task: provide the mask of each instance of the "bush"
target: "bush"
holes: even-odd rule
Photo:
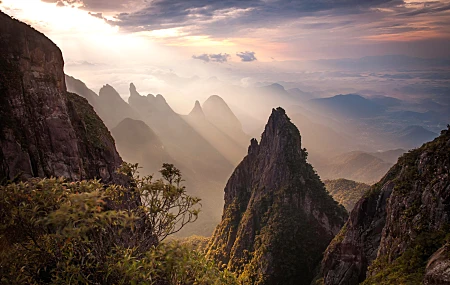
[[[129,186],[105,185],[96,180],[69,182],[61,178],[40,179],[0,186],[0,268],[1,284],[71,284],[75,283],[96,284],[233,284],[234,276],[227,272],[222,272],[211,262],[206,259],[199,253],[177,243],[167,243],[161,242],[169,235],[179,230],[186,224],[195,220],[199,212],[197,206],[200,199],[188,196],[182,184],[181,173],[173,165],[165,164],[161,172],[163,178],[155,181],[149,176],[140,178],[137,173],[138,165],[125,164],[120,171],[130,176]]]

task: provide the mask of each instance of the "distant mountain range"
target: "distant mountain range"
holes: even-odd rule
[[[218,96],[212,96],[205,101],[202,107],[198,100],[189,115],[180,115],[173,111],[162,95],[155,95],[150,94],[146,96],[140,95],[134,84],[130,83],[130,92],[129,103],[125,102],[115,89],[111,85],[106,85],[101,88],[99,97],[82,82],[70,76],[66,76],[68,89],[78,93],[89,101],[110,129],[115,140],[119,152],[126,162],[139,162],[144,174],[156,174],[164,162],[172,163],[182,170],[190,193],[198,196],[204,200],[206,205],[203,209],[205,213],[196,224],[196,228],[201,228],[200,233],[209,234],[220,217],[216,207],[222,207],[221,191],[234,166],[240,161],[245,154],[247,145],[250,137],[243,132],[241,124],[224,100]]]

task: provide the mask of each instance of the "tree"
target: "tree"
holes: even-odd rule
[[[61,178],[33,179],[26,182],[12,183],[0,187],[0,283],[11,284],[70,284],[74,283],[93,284],[222,284],[233,283],[234,277],[226,272],[220,272],[212,262],[205,259],[202,255],[176,243],[161,242],[169,235],[180,230],[187,223],[195,221],[199,212],[199,199],[188,195],[182,185],[181,172],[172,165],[164,165],[161,173],[163,178],[153,181],[152,176],[138,177],[138,164],[124,164],[120,171],[130,176],[128,186],[106,185],[97,180],[70,182]]]

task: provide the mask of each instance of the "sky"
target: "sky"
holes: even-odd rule
[[[61,48],[66,62],[66,72],[79,77],[95,89],[106,83],[117,84],[119,92],[126,92],[127,81],[134,80],[146,92],[179,92],[158,75],[172,73],[186,77],[200,76],[233,77],[236,82],[243,83],[267,80],[276,69],[277,75],[293,70],[289,64],[296,62],[297,66],[307,66],[303,62],[320,59],[358,58],[367,56],[396,55],[430,58],[450,58],[450,0],[428,1],[402,0],[222,0],[218,1],[210,0],[0,0],[0,10],[31,25],[45,34]]]

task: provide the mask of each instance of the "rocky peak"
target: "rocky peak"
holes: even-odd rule
[[[320,262],[323,251],[342,225],[347,216],[346,211],[329,196],[319,178],[315,173],[311,165],[306,162],[306,154],[301,147],[301,140],[299,131],[291,122],[282,108],[273,109],[259,145],[255,139],[251,140],[247,155],[234,171],[225,188],[225,205],[221,223],[217,226],[208,248],[208,255],[214,258],[231,270],[235,271],[243,278],[248,278],[249,284],[309,284],[314,276],[314,269]]]
[[[86,99],[66,91],[65,78],[63,70],[64,63],[61,52],[57,46],[46,37],[25,24],[13,19],[5,14],[0,12],[0,113],[0,181],[4,179],[12,179],[18,176],[23,178],[36,177],[61,176],[76,180],[80,179],[101,178],[106,182],[114,180],[116,168],[122,163],[109,132]]]
[[[136,86],[132,83],[130,83],[130,87],[129,88],[130,92],[130,96],[141,96],[137,91]]]
[[[204,118],[205,116],[203,112],[202,108],[199,101],[197,99],[194,106],[194,107],[190,113],[189,112],[189,116]]]
[[[442,252],[448,251],[447,241],[450,225],[450,186],[449,182],[450,148],[450,129],[442,131],[439,137],[417,149],[404,154],[380,182],[376,183],[355,206],[345,226],[327,249],[322,263],[323,267],[322,276],[325,284],[387,284],[450,284],[450,258]]]
[[[114,100],[119,100],[123,101],[122,97],[120,95],[111,85],[107,84],[101,88],[99,92],[99,96],[102,97]]]

